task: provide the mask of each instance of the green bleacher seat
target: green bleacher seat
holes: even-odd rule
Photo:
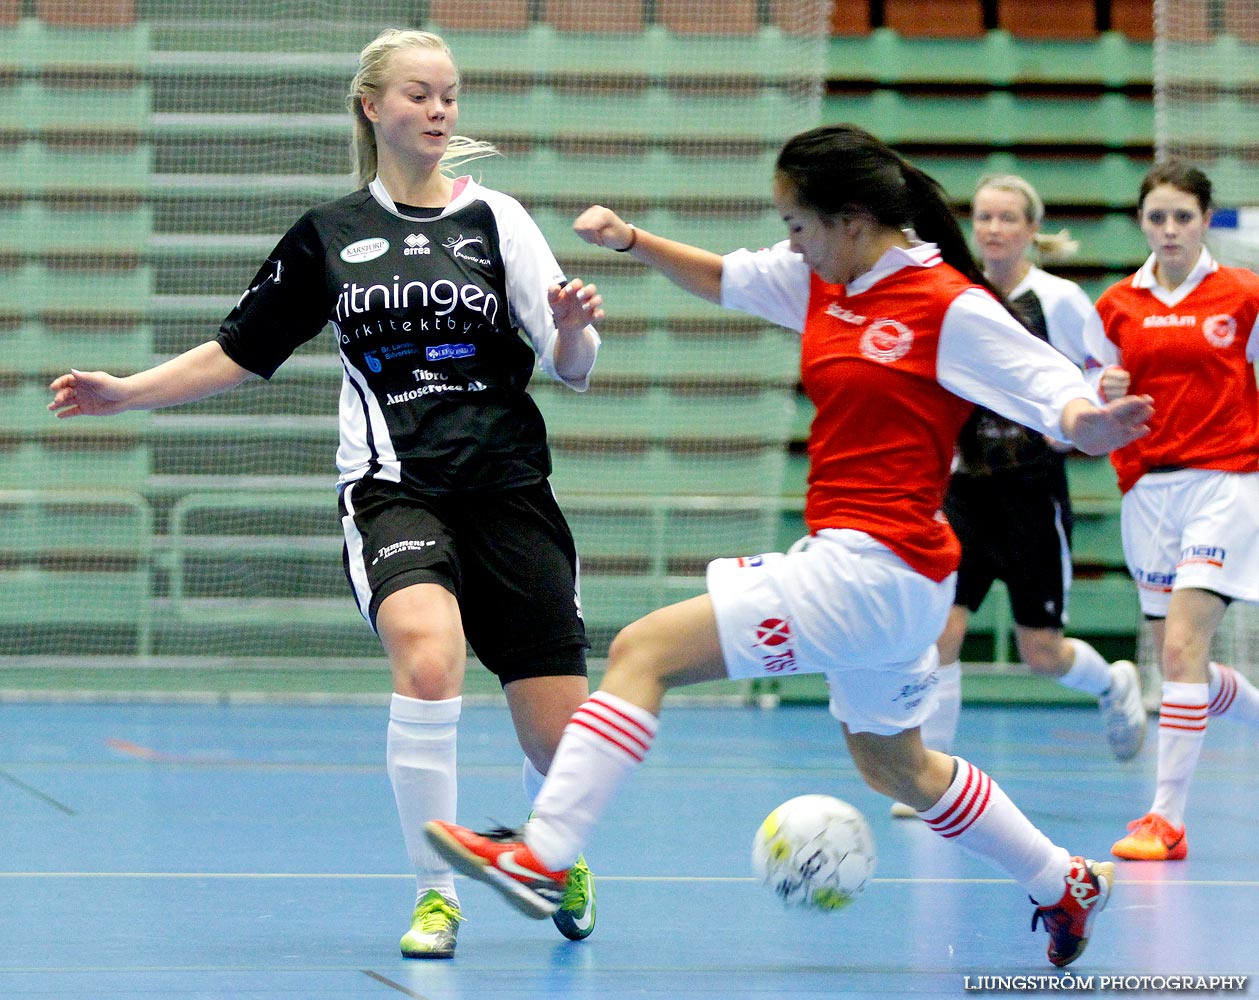
[[[854,82],[972,84],[987,86],[1008,86],[1014,84],[1090,84],[1100,86],[1150,85],[1153,73],[1149,45],[1137,43],[1118,32],[1106,32],[1091,41],[1072,43],[1038,41],[1031,44],[1004,31],[991,30],[969,38],[914,38],[902,36],[890,28],[877,28],[867,37],[832,37],[828,44],[828,77],[833,80]]]
[[[1112,572],[1097,576],[1077,577],[1072,584],[1069,605],[1069,621],[1067,630],[1070,634],[1084,636],[1131,636],[1138,631],[1141,617],[1136,586],[1126,572]]]
[[[112,151],[100,148],[80,147],[65,149],[35,140],[0,145],[0,196],[44,196],[82,195],[86,183],[94,195],[126,195],[137,197],[146,187],[148,170],[147,155],[143,149]],[[27,229],[39,209],[32,209],[30,217],[14,218],[14,222]],[[0,124],[0,131],[18,127]],[[86,234],[90,240],[97,238],[94,234]]]
[[[968,622],[967,635],[968,639],[983,638],[992,642],[992,662],[999,664],[1007,664],[1019,660],[1014,638],[1014,626],[1008,592],[1003,581],[995,581],[992,587],[977,611],[971,615]]]
[[[564,503],[565,515],[573,531],[584,572],[599,575],[634,574],[658,576],[699,574],[712,558],[755,553],[775,549],[780,507],[778,498],[692,497],[666,497],[630,494],[621,496],[568,496]]]
[[[0,326],[0,373],[38,376],[36,384],[43,392],[43,404],[49,401],[45,377],[59,374],[72,366],[84,370],[104,370],[119,374],[129,374],[153,364],[152,327],[139,323],[110,328],[94,327],[90,324],[76,322],[65,328],[52,327],[36,321]],[[121,416],[124,421],[132,418],[130,414]]]
[[[113,268],[61,267],[56,268],[28,265],[23,270],[29,297],[24,301],[31,314],[44,316],[123,317],[138,317],[144,313],[153,290],[153,274],[149,267],[141,266]]]
[[[1087,506],[1074,511],[1074,524],[1072,534],[1072,561],[1077,568],[1092,570],[1100,568],[1111,569],[1123,569],[1125,565],[1118,512]]]
[[[719,306],[700,299],[683,290],[658,273],[638,267],[635,271],[611,271],[594,279],[604,299],[606,309],[622,321],[638,321],[648,325],[657,325],[668,322],[690,321],[694,322],[715,321],[730,317],[729,311]],[[601,260],[612,263],[608,251],[601,251]]]
[[[531,208],[557,201],[570,205],[615,199],[619,205],[635,199],[662,206],[678,200],[716,206],[735,204],[764,204],[768,197],[778,143],[766,143],[749,151],[741,143],[726,153],[718,147],[697,147],[694,155],[655,147],[617,157],[563,151],[539,145],[529,154],[513,153],[470,163],[465,170],[491,187],[509,192]],[[497,139],[491,131],[478,128],[476,134],[487,139]]]
[[[102,480],[94,477],[69,484],[70,490],[31,477],[20,490],[0,488],[0,550],[6,554],[0,572],[0,642],[13,653],[75,652],[56,636],[78,635],[80,653],[84,633],[90,630],[95,648],[111,643],[121,653],[147,653],[150,627],[152,520],[148,505],[138,492],[110,492]]]
[[[603,343],[592,380],[596,389],[609,379],[636,378],[647,380],[664,376],[680,379],[697,378],[726,379],[754,377],[766,383],[790,383],[797,378],[799,359],[799,336],[782,328],[735,322],[733,316],[730,322],[712,329],[693,332],[660,326],[630,332],[617,325],[603,328]],[[593,272],[585,276],[599,284],[600,276]]]
[[[826,121],[855,123],[867,128],[889,143],[926,143],[940,145],[1027,145],[1061,146],[1066,143],[1113,148],[1152,143],[1154,131],[1153,105],[1115,92],[1085,97],[1022,97],[999,89],[978,95],[903,94],[883,88],[867,94],[832,94],[825,97],[823,113]]]
[[[593,642],[604,644],[620,628],[660,608],[705,593],[705,581],[703,573],[659,576],[624,574],[602,574],[582,572],[579,583],[583,617]]]
[[[170,506],[159,561],[169,580],[169,613],[179,621],[206,624],[216,621],[315,623],[361,628],[364,624],[348,594],[341,563],[342,538],[333,491],[325,490],[280,493],[262,490],[188,493]]]
[[[58,490],[91,486],[103,489],[141,489],[149,473],[149,452],[140,435],[111,428],[92,432],[72,432],[64,423],[35,437],[29,434],[0,436],[0,489],[36,488]],[[55,417],[44,413],[54,423]]]
[[[152,212],[148,206],[137,205],[133,208],[91,211],[66,209],[40,201],[25,201],[10,209],[0,209],[0,253],[17,253],[31,257],[48,252],[70,252],[80,254],[113,254],[135,250],[145,246],[152,224]],[[79,172],[77,186],[81,188],[86,165],[80,162],[76,168]],[[35,188],[34,178],[27,178],[26,190]]]
[[[698,204],[688,212],[656,206],[635,211],[631,202],[630,209],[621,209],[638,227],[662,236],[705,247],[720,253],[743,247],[756,248],[772,245],[786,237],[786,230],[780,217],[771,208],[722,211],[720,206]],[[593,265],[601,257],[572,231],[572,224],[579,212],[565,206],[562,210],[543,205],[531,212],[557,256],[562,259],[590,257]],[[605,180],[600,199],[616,210],[618,201]],[[716,170],[722,169],[718,161],[709,164]],[[768,192],[766,180],[761,187]],[[772,170],[765,177],[772,177]]]
[[[745,496],[778,495],[784,477],[786,455],[781,443],[745,442],[679,441],[657,442],[619,438],[599,442],[552,435],[553,483],[562,505],[565,496],[586,493],[617,494],[650,492],[662,495]]]
[[[32,70],[56,70],[63,67],[86,68],[102,71],[126,70],[145,65],[149,48],[149,29],[144,23],[103,27],[74,27],[51,24],[28,16],[12,27],[0,32],[0,66]]]
[[[553,383],[538,381],[531,390],[544,415],[552,435],[606,439],[620,436],[662,439],[732,438],[736,439],[784,442],[793,412],[791,389],[749,383],[699,383],[668,386],[597,383],[587,392],[581,395]]]
[[[1116,209],[1132,223],[1136,193],[1150,162],[1148,158],[1126,153],[1055,155],[1052,150],[1040,155],[1024,151],[973,154],[964,150],[951,154],[912,153],[910,157],[915,164],[937,179],[956,203],[968,205],[980,177],[987,174],[1011,173],[1024,177],[1036,188],[1049,208],[1045,225],[1052,228],[1059,207],[1098,206]]]
[[[1095,457],[1073,454],[1068,457],[1066,464],[1070,494],[1074,506],[1117,510],[1120,499],[1115,471],[1109,459],[1105,456]]]
[[[1062,228],[1068,228],[1072,237],[1080,243],[1080,250],[1070,259],[1073,264],[1097,265],[1112,268],[1136,270],[1143,263],[1149,252],[1148,246],[1136,222],[1134,215],[1128,212],[1109,213],[1099,218],[1072,217],[1063,210],[1042,226],[1044,232],[1053,233]]]

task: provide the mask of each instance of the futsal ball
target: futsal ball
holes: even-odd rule
[[[876,863],[876,851],[870,827],[861,812],[848,803],[829,795],[809,794],[793,798],[781,804],[766,817],[754,836],[752,856],[754,870],[763,883],[787,906],[828,911],[843,909],[853,901],[873,874]]]

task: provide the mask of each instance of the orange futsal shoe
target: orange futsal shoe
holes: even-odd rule
[[[455,824],[434,819],[425,825],[426,836],[430,843],[455,869],[496,889],[512,906],[533,919],[542,919],[552,916],[562,903],[569,870],[552,871],[546,868],[523,841],[519,830],[497,829],[481,834]]]
[[[1059,901],[1053,905],[1037,907],[1033,913],[1032,930],[1041,922],[1049,934],[1047,956],[1054,966],[1063,967],[1075,961],[1084,951],[1088,942],[1092,924],[1098,914],[1104,909],[1114,882],[1114,862],[1096,862],[1076,856],[1070,859],[1070,867],[1065,879],[1065,890]]]
[[[1111,852],[1117,857],[1129,860],[1154,861],[1180,860],[1188,856],[1185,826],[1174,827],[1161,815],[1151,812],[1127,825],[1129,834],[1115,843]]]

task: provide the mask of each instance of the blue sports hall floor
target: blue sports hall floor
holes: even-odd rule
[[[1218,722],[1210,729],[1191,798],[1188,860],[1163,864],[1120,863],[1116,889],[1086,953],[1067,973],[1045,962],[1045,934],[1030,931],[1031,906],[1013,883],[931,834],[919,821],[890,819],[886,802],[862,786],[824,707],[667,707],[656,749],[602,823],[586,855],[598,875],[598,928],[585,943],[563,941],[550,923],[525,920],[478,883],[460,881],[465,916],[454,961],[404,961],[396,948],[415,898],[383,763],[385,707],[359,705],[63,703],[33,700],[0,705],[0,997],[147,1000],[170,998],[498,1000],[660,998],[958,997],[980,993],[1162,995],[1210,976],[1250,976],[1259,970],[1259,754],[1254,733]],[[1096,712],[1088,707],[966,706],[957,750],[991,772],[1038,825],[1074,852],[1099,856],[1149,804],[1154,772],[1154,732],[1136,761],[1118,765],[1107,754]],[[787,912],[750,876],[750,840],[763,815],[778,802],[804,792],[826,792],[851,800],[869,816],[880,852],[876,877],[850,909],[830,915]],[[519,757],[504,708],[491,702],[464,708],[460,742],[461,820],[515,824],[527,811],[519,785]]]

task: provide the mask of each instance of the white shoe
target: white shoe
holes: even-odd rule
[[[1127,660],[1120,660],[1110,665],[1111,686],[1099,699],[1099,707],[1105,723],[1107,739],[1113,754],[1119,761],[1127,761],[1136,756],[1144,742],[1148,719],[1141,695],[1139,676],[1133,663]]]
[[[919,814],[912,806],[898,801],[894,801],[891,806],[890,813],[893,818],[907,819],[910,818],[919,818]]]

